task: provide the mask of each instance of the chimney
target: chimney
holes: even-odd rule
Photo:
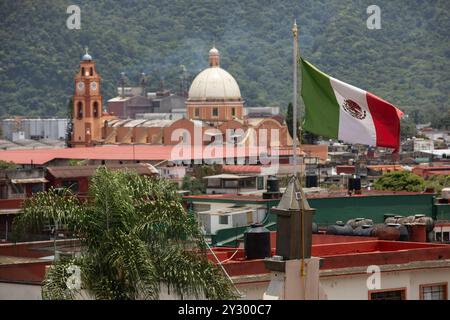
[[[272,208],[272,212],[277,215],[276,255],[283,257],[283,260],[302,259],[306,259],[311,257],[312,236],[312,228],[313,216],[316,210],[311,208],[300,186],[300,182],[296,176],[293,176],[289,182],[285,192],[282,197],[277,207]]]

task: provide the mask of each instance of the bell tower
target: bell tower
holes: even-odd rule
[[[73,124],[72,143],[73,147],[91,146],[100,141],[102,137],[103,114],[102,99],[100,88],[101,77],[96,70],[94,61],[86,48],[86,52],[82,58],[79,69],[75,77],[75,89],[73,101],[73,105],[72,120]]]

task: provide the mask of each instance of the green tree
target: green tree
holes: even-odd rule
[[[410,138],[414,136],[416,136],[417,132],[415,124],[412,121],[408,120],[401,120],[400,124],[400,128],[401,138],[403,139]]]
[[[0,160],[0,170],[12,170],[17,168],[15,167],[17,167],[15,163],[6,161]]]
[[[435,190],[435,192],[438,196],[440,195],[443,188],[445,188],[450,187],[450,175],[433,175],[425,180],[425,184],[427,188],[431,188]]]
[[[404,191],[419,192],[424,190],[425,186],[425,182],[423,178],[417,175],[407,171],[393,171],[395,172],[386,173],[376,180],[374,184],[374,188],[378,190]]]
[[[22,211],[15,223],[14,230],[18,236],[31,232],[38,232],[46,225],[52,225],[57,230],[65,230],[74,234],[81,242],[81,257],[65,260],[56,261],[47,274],[43,286],[43,299],[75,299],[80,290],[69,290],[66,285],[69,265],[77,265],[81,271],[82,289],[91,297],[98,299],[158,299],[161,288],[159,284],[165,284],[171,292],[181,297],[204,297],[208,299],[227,299],[235,297],[232,284],[213,263],[208,260],[206,253],[207,246],[194,218],[187,214],[172,183],[165,180],[140,176],[131,171],[111,171],[105,168],[99,168],[91,181],[89,191],[89,200],[84,204],[67,189],[58,190],[54,189],[39,193],[25,201]]]

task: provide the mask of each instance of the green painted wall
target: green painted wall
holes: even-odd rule
[[[336,198],[331,198],[309,199],[310,206],[316,209],[314,221],[320,225],[326,225],[333,224],[338,220],[346,221],[352,218],[360,217],[372,219],[376,223],[382,223],[384,220],[384,214],[408,215],[421,214],[432,216],[433,204],[434,198],[432,194],[420,194],[418,195],[385,195],[365,197],[357,197],[359,196]]]
[[[436,220],[445,220],[450,221],[450,204],[436,204],[435,207],[435,214]]]

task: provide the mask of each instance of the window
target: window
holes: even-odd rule
[[[447,300],[447,283],[442,283],[440,284],[421,285],[420,287],[420,299],[423,300]]]
[[[77,180],[63,180],[61,184],[62,187],[70,189],[74,192],[78,192],[79,190],[79,185]]]
[[[391,290],[375,291],[369,292],[369,299],[372,300],[406,300],[406,290],[404,289],[397,289],[395,290]]]
[[[213,108],[212,112],[212,116],[214,117],[218,117],[218,108]]]
[[[236,111],[234,107],[231,109],[231,115],[234,117],[236,115]]]
[[[238,188],[239,184],[237,180],[224,180],[224,188]]]
[[[257,177],[258,190],[263,190],[264,188],[264,177],[260,176],[261,177]]]
[[[84,76],[85,74],[85,69],[83,66],[81,70],[81,75]]]
[[[226,225],[228,225],[228,220],[229,216],[227,215],[223,215],[219,216],[219,224]]]
[[[198,118],[199,116],[199,108],[195,108],[194,111],[194,117]]]
[[[32,184],[31,186],[31,190],[32,194],[39,193],[37,192],[42,192],[43,190],[43,184]]]
[[[252,224],[254,222],[253,219],[253,214],[252,212],[248,212],[246,213],[247,223],[248,225]]]
[[[23,194],[25,192],[24,189],[23,185],[21,184],[11,184],[11,193],[14,194]]]
[[[449,238],[450,232],[443,232],[442,235],[443,235],[442,242],[450,242],[450,236]]]
[[[93,103],[93,116],[96,118],[98,118],[99,114],[98,102],[97,101]]]
[[[91,75],[89,76],[93,76],[93,69],[91,66],[90,70],[89,74]]]
[[[442,242],[442,235],[441,231],[437,231],[439,232],[435,232],[435,241],[440,242]]]
[[[77,117],[78,119],[82,119],[83,117],[83,106],[82,102],[78,102],[77,107]]]

